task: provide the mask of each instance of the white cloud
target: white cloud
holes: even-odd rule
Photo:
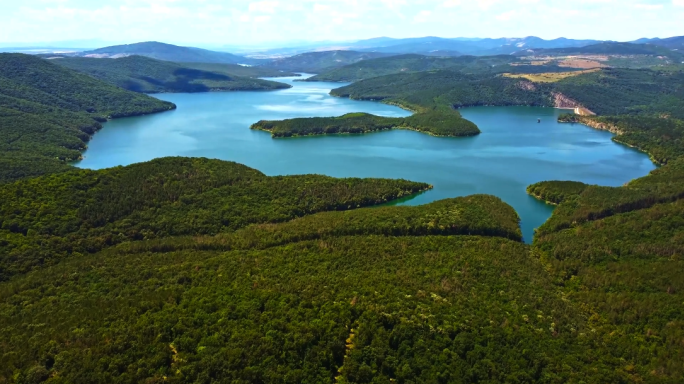
[[[432,14],[432,12],[428,10],[423,10],[414,16],[414,21],[420,23],[428,21],[430,17]]]
[[[638,3],[633,6],[637,9],[646,10],[659,10],[663,8],[663,5],[661,4],[645,4]]]
[[[317,3],[316,2],[313,6],[313,10],[316,12],[328,12],[332,10],[332,7],[329,5]]]
[[[477,0],[477,4],[481,10],[488,10],[499,3],[501,1],[499,0]]]
[[[251,12],[274,13],[279,4],[277,1],[260,1],[256,2],[253,2],[249,4],[248,8],[250,12]]]
[[[271,16],[265,15],[261,15],[263,16],[256,16],[254,19],[255,22],[259,23],[263,23],[267,22],[271,20]]]
[[[494,17],[498,20],[501,21],[508,21],[516,17],[518,13],[516,10],[512,10],[500,14]]]
[[[333,40],[346,41],[380,36],[403,37],[434,36],[457,37],[517,37],[536,35],[547,39],[559,37],[608,39],[626,41],[645,36],[668,36],[681,35],[681,22],[684,18],[684,0],[509,0],[171,0],[24,0],[18,1],[0,0],[0,42],[28,42],[88,39],[123,42],[156,40],[187,45],[218,45],[303,40]]]

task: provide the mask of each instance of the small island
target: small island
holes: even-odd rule
[[[405,118],[383,117],[365,113],[352,113],[337,117],[298,118],[276,121],[270,121],[262,120],[252,125],[251,129],[267,131],[271,133],[273,138],[294,137],[333,134],[360,134],[393,129],[407,129],[442,137],[458,137],[478,135],[480,131],[475,124],[465,119],[455,110],[436,109],[416,114]]]

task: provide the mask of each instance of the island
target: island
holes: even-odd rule
[[[300,118],[275,121],[262,120],[252,125],[251,129],[267,131],[275,138],[307,136],[333,134],[361,134],[396,129],[406,129],[429,134],[433,136],[448,137],[456,137],[473,136],[479,134],[480,130],[474,123],[462,118],[458,111],[441,109],[420,113],[404,118],[383,117],[365,113],[352,113],[337,117]]]

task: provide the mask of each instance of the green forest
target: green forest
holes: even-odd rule
[[[600,115],[629,115],[684,118],[684,70],[620,69],[606,68],[596,72],[569,77],[554,83],[534,83],[491,73],[470,74],[450,69],[403,74],[395,74],[367,79],[333,90],[331,95],[361,100],[382,100],[388,103],[404,105],[415,108],[439,105],[447,105],[456,108],[475,106],[554,106],[554,95],[561,94],[575,101],[580,105]]]
[[[571,68],[558,66],[554,61],[544,65],[530,65],[528,61],[510,55],[490,56],[467,56],[449,57],[427,56],[412,54],[387,57],[365,60],[338,68],[328,69],[312,77],[306,79],[305,81],[351,82],[394,74],[411,73],[446,69],[466,74],[532,73],[551,72],[564,72],[578,70]]]
[[[440,69],[370,78],[332,92],[337,96],[381,100],[418,111],[414,116],[394,120],[365,114],[257,123],[274,137],[379,130],[405,126],[437,135],[478,129],[459,115],[457,108],[472,105],[520,105],[553,106],[553,93],[564,93],[599,116],[562,115],[559,121],[612,131],[616,140],[650,154],[658,169],[619,188],[564,181],[544,181],[527,187],[530,195],[557,206],[551,218],[536,231],[532,244],[524,244],[517,211],[495,196],[477,195],[447,199],[416,207],[390,206],[386,203],[432,189],[420,180],[335,178],[319,175],[269,176],[241,164],[201,158],[164,158],[129,166],[93,171],[69,166],[106,119],[165,111],[175,105],[131,92],[41,58],[0,53],[0,163],[0,383],[430,383],[681,383],[684,379],[684,173],[681,71],[605,69],[542,85],[487,73]]]
[[[131,91],[146,93],[179,92],[236,91],[255,90],[273,90],[290,88],[287,84],[236,75],[238,65],[193,63],[185,65],[150,58],[142,56],[130,56],[116,59],[107,59],[76,57],[68,57],[52,59],[54,63],[89,75],[106,82]],[[266,71],[267,74],[280,73],[277,71]],[[252,74],[263,75],[262,73],[252,70]]]
[[[359,134],[394,129],[407,129],[427,133],[434,136],[446,136],[453,137],[478,135],[480,131],[475,124],[462,118],[457,111],[444,108],[422,112],[405,118],[395,118],[375,116],[365,113],[351,113],[339,117],[319,118],[300,118],[278,121],[261,121],[252,125],[251,129],[263,130],[271,133],[274,138],[332,134]]]
[[[19,54],[0,54],[0,183],[27,177],[70,170],[67,162],[79,159],[91,136],[102,127],[101,123],[110,118],[141,115],[175,109],[174,104],[131,92],[64,68],[37,57]]]

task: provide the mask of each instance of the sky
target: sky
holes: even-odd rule
[[[305,41],[348,41],[382,36],[401,37],[435,36],[446,37],[521,37],[533,35],[548,39],[558,37],[626,41],[644,37],[666,37],[684,35],[684,0],[371,0],[86,0],[0,0],[0,43],[28,43],[79,40],[97,40],[105,42],[130,43],[145,41],[161,41],[169,43],[204,46],[247,46],[301,43]]]

